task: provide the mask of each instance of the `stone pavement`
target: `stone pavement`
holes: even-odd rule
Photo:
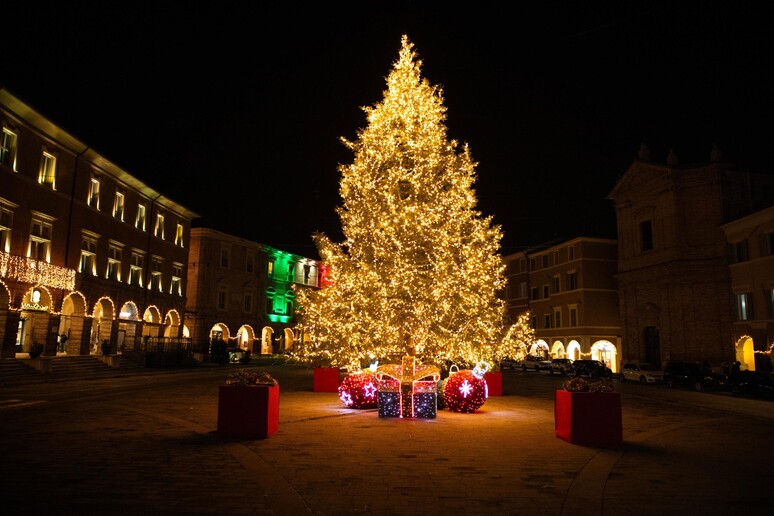
[[[537,373],[504,372],[504,396],[491,397],[475,415],[442,411],[432,420],[379,418],[375,410],[346,409],[334,393],[312,393],[312,370],[289,366],[249,367],[267,370],[281,382],[279,431],[265,440],[228,440],[217,436],[217,388],[228,370],[224,368],[62,382],[34,383],[0,389],[0,477],[5,514],[144,514],[243,514],[250,515],[439,514],[457,511],[467,514],[582,515],[771,514],[773,403],[674,390],[658,386],[622,385],[624,445],[604,448],[573,445],[554,437],[553,394],[564,379]]]

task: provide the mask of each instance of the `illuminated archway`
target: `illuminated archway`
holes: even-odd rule
[[[738,340],[735,349],[735,354],[736,360],[740,362],[740,370],[749,370],[753,371],[756,369],[755,364],[755,356],[753,339],[749,335],[745,335]]]
[[[272,354],[273,350],[273,335],[274,331],[270,326],[266,326],[262,329],[261,338],[261,354]]]
[[[0,279],[0,286],[3,288],[0,288],[0,310],[11,309],[11,297],[10,290],[6,284]]]
[[[566,354],[564,344],[560,340],[556,340],[553,344],[551,351],[551,356],[555,358],[565,358]]]
[[[290,328],[285,328],[284,330],[285,344],[285,350],[290,350],[293,346],[295,339],[295,337],[292,329]]]
[[[159,309],[154,305],[149,305],[146,309],[143,315],[143,321],[147,323],[160,324],[161,322],[161,315]]]
[[[76,291],[69,294],[63,299],[58,334],[65,335],[67,339],[64,345],[65,351],[69,354],[75,354],[86,353],[88,346],[88,334],[86,339],[84,339],[84,328],[87,306],[86,299],[82,293]]]
[[[592,359],[601,361],[615,373],[618,372],[617,359],[617,351],[615,345],[606,340],[601,340],[594,343],[591,348]]]
[[[251,326],[247,325],[242,325],[237,332],[236,337],[237,348],[246,350],[253,351],[253,343],[255,339],[255,335],[254,331]]]
[[[209,335],[210,341],[221,339],[228,344],[230,337],[230,332],[227,325],[224,323],[216,323],[210,328]]]
[[[92,314],[93,320],[91,331],[91,353],[95,354],[100,353],[99,344],[104,340],[110,340],[112,329],[113,320],[115,316],[115,306],[112,300],[108,297],[102,297],[95,303]]]
[[[581,359],[581,348],[579,342],[576,340],[572,340],[568,343],[567,350],[567,357],[573,360],[577,360]]]
[[[177,337],[179,333],[180,325],[180,316],[176,309],[170,309],[165,316],[165,320],[164,337]]]
[[[540,339],[530,346],[530,355],[539,356],[546,358],[550,357],[549,356],[549,348],[547,343],[544,340]]]

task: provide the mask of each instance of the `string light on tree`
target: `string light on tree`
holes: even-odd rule
[[[388,76],[383,99],[373,106],[364,108],[368,123],[354,141],[341,139],[354,154],[353,162],[339,166],[341,204],[337,209],[345,239],[338,243],[319,233],[313,236],[327,273],[327,286],[318,290],[296,289],[299,315],[314,344],[302,347],[295,358],[312,363],[324,356],[332,365],[359,370],[377,356],[384,363],[399,362],[404,355],[415,356],[425,364],[494,362],[503,357],[501,347],[507,335],[504,323],[505,304],[496,294],[505,286],[504,263],[498,252],[502,236],[500,227],[476,209],[475,165],[469,147],[447,137],[442,90],[421,77],[421,63],[407,37],[403,36],[399,57]]]

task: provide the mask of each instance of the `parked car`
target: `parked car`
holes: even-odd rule
[[[731,391],[734,396],[747,396],[774,401],[774,381],[771,375],[762,371],[754,371],[746,370],[737,372],[730,376],[728,380]]]
[[[602,362],[598,360],[574,360],[572,366],[572,371],[571,376],[610,379],[612,378],[612,370],[609,368]]]
[[[520,362],[518,360],[512,359],[509,357],[505,357],[500,360],[500,370],[513,370],[520,366]]]
[[[526,355],[519,365],[523,371],[533,370],[536,371],[544,370],[548,370],[550,366],[550,359],[541,356],[533,355]]]
[[[565,358],[553,358],[549,366],[549,374],[558,373],[563,375],[567,375],[572,369],[573,359]]]
[[[663,371],[651,364],[647,363],[637,363],[631,362],[625,364],[622,368],[619,377],[622,382],[629,380],[630,381],[637,381],[642,384],[655,383],[659,383],[664,381]]]
[[[687,387],[696,391],[713,390],[725,390],[727,387],[727,380],[725,375],[713,372],[708,366],[699,363],[678,361],[673,361],[668,363],[664,369],[664,380],[670,388],[678,386]]]

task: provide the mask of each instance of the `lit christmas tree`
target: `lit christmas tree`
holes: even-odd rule
[[[328,286],[318,290],[297,290],[300,319],[311,340],[297,353],[297,359],[358,370],[375,360],[400,362],[401,356],[412,355],[424,363],[473,364],[481,360],[495,362],[504,356],[519,357],[518,344],[528,326],[517,331],[504,328],[504,302],[496,294],[505,286],[504,263],[498,252],[502,236],[500,227],[476,210],[475,167],[468,147],[447,139],[442,91],[420,76],[421,63],[407,37],[403,36],[399,58],[386,80],[388,87],[381,102],[365,109],[369,126],[359,131],[357,141],[342,140],[355,154],[350,165],[340,165],[342,205],[338,209],[345,241],[337,244],[321,233],[313,236],[328,273]]]

